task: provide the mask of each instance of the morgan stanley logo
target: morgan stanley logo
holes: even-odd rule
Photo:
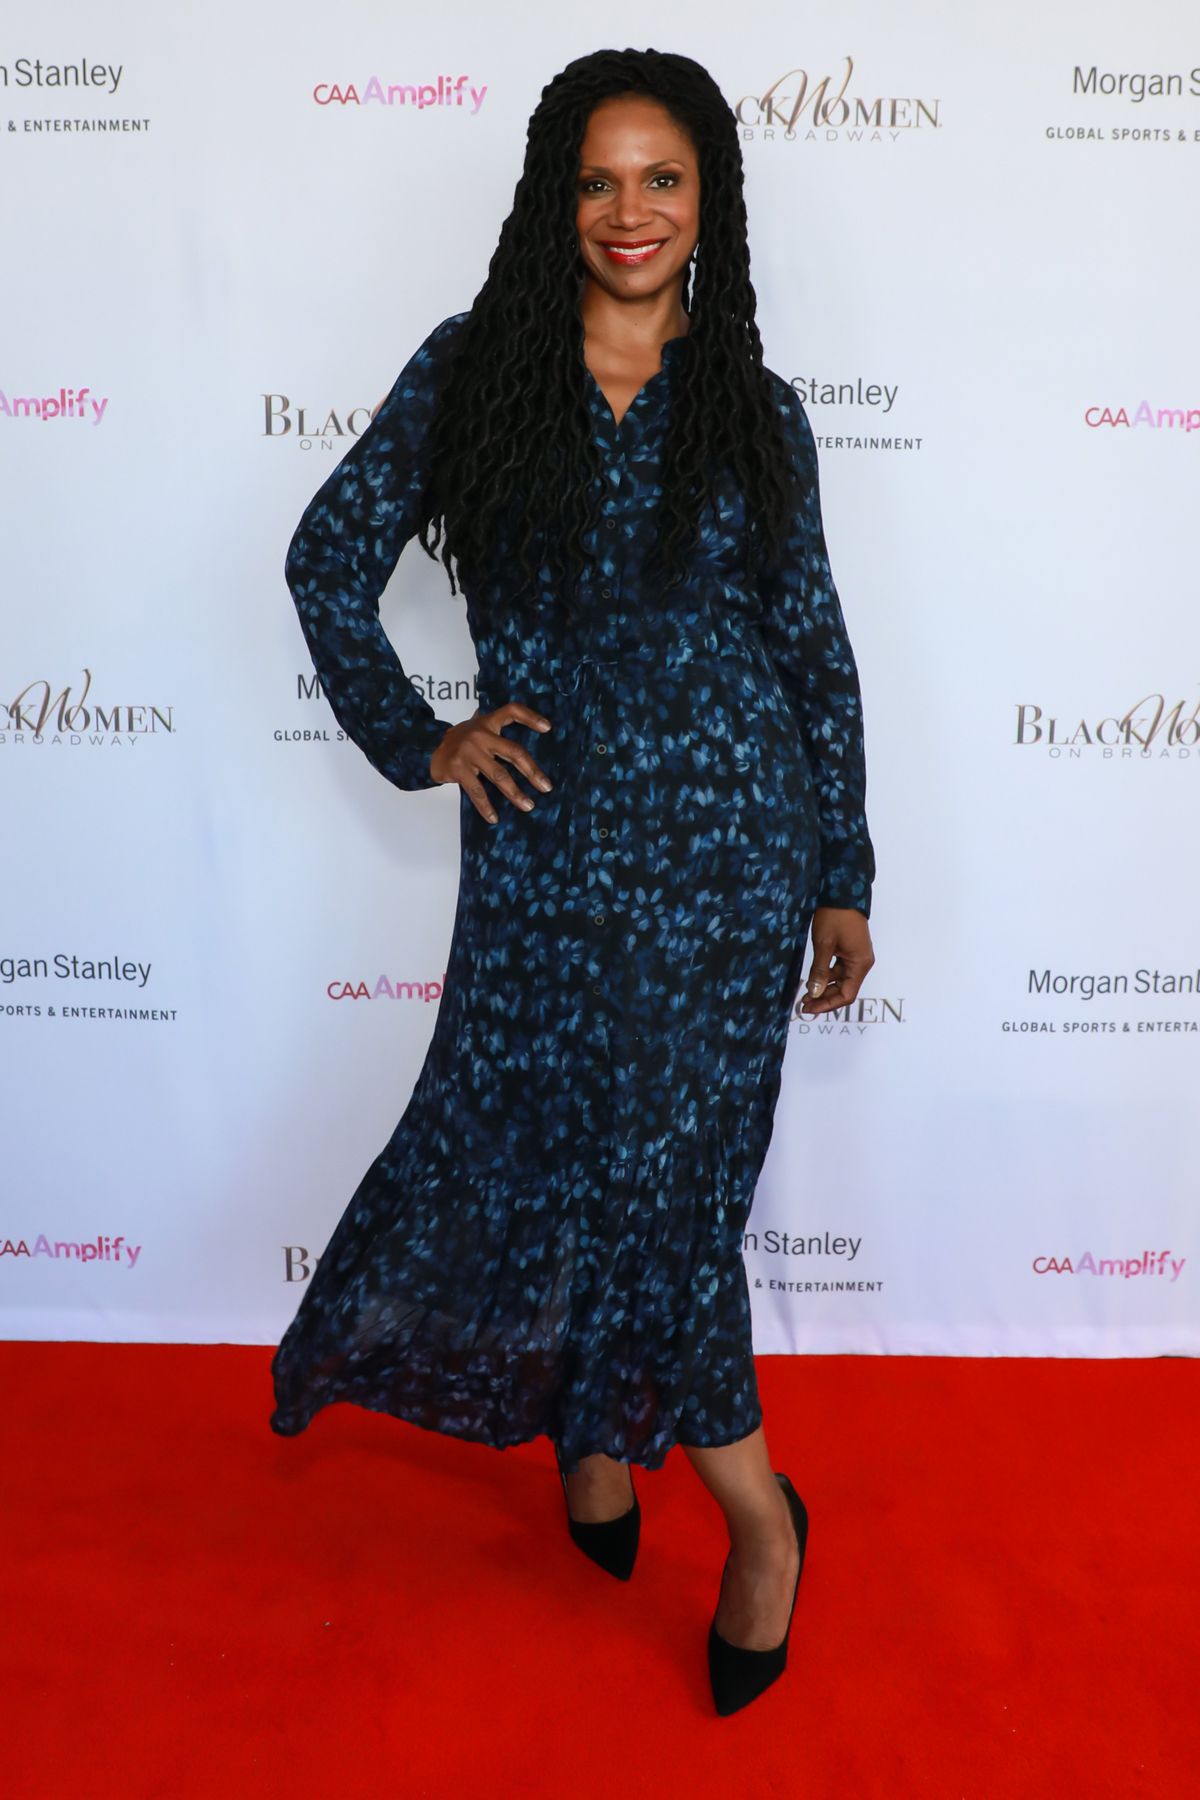
[[[15,419],[37,419],[45,423],[69,418],[97,425],[104,419],[110,397],[96,398],[88,386],[79,389],[61,388],[56,394],[45,396],[19,396],[0,389],[0,417]]]

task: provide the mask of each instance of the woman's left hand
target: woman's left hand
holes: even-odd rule
[[[857,909],[820,906],[814,911],[811,927],[813,958],[801,1009],[805,1014],[813,1015],[844,1007],[856,998],[863,981],[875,961],[867,917]]]

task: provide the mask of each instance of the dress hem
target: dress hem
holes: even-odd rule
[[[293,1426],[283,1423],[287,1416],[277,1407],[270,1415],[268,1425],[275,1435],[288,1438],[300,1436],[320,1413],[335,1405],[351,1405],[437,1435],[480,1444],[501,1451],[532,1443],[545,1436],[553,1446],[557,1442],[550,1427],[543,1426],[532,1432],[502,1439],[494,1435],[430,1424],[423,1420],[349,1396],[340,1396],[324,1402]],[[701,1442],[677,1438],[660,1450],[647,1454],[624,1454],[616,1450],[597,1447],[577,1452],[572,1460],[576,1464],[581,1457],[600,1453],[609,1456],[612,1460],[636,1466],[651,1472],[661,1469],[672,1448],[720,1448],[741,1441],[758,1429],[762,1422],[761,1409],[755,1424],[747,1431],[739,1431],[736,1436]]]

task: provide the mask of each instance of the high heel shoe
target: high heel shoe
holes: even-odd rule
[[[626,1512],[610,1520],[588,1522],[575,1520],[570,1513],[566,1476],[556,1444],[555,1451],[566,1504],[568,1527],[572,1540],[593,1562],[618,1579],[628,1580],[633,1570],[639,1542],[641,1513],[636,1488],[632,1505]]]
[[[711,1687],[717,1712],[725,1717],[756,1699],[786,1668],[788,1641],[806,1546],[808,1523],[806,1507],[786,1474],[774,1472],[788,1502],[799,1551],[799,1562],[784,1637],[777,1646],[762,1650],[732,1645],[717,1631],[714,1617],[709,1630],[708,1657]],[[728,1555],[720,1577],[722,1591],[729,1559]]]

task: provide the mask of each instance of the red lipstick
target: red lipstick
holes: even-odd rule
[[[604,253],[610,260],[625,266],[639,266],[650,259],[666,241],[665,239],[646,239],[644,240],[597,240]]]

